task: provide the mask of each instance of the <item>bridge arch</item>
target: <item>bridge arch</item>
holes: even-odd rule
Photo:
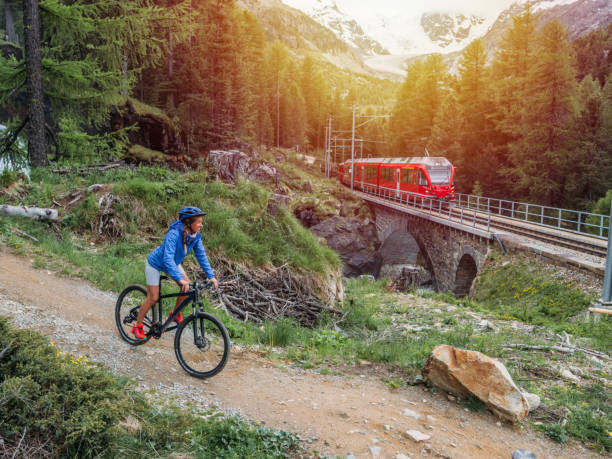
[[[457,266],[455,274],[455,279],[453,291],[456,297],[461,298],[467,296],[469,293],[473,282],[479,271],[476,259],[471,253],[464,253],[459,260]]]

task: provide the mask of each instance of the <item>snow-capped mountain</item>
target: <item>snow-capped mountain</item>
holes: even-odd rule
[[[423,30],[433,43],[438,44],[441,48],[446,48],[450,45],[457,44],[461,44],[473,34],[473,29],[478,30],[478,26],[485,22],[485,18],[472,14],[469,17],[461,13],[456,14],[442,13],[424,13],[421,17],[420,23]]]
[[[321,24],[333,31],[337,37],[352,47],[358,49],[367,55],[382,54],[389,54],[389,51],[377,41],[365,33],[357,21],[342,11],[335,0],[283,0],[286,4],[304,12]]]
[[[612,0],[471,0],[467,2],[451,2],[447,0],[429,0],[425,2],[410,2],[394,0],[379,0],[372,2],[353,0],[281,0],[287,4],[306,13],[316,21],[333,31],[337,37],[355,47],[362,48],[366,65],[387,73],[403,74],[406,59],[433,53],[447,54],[450,68],[454,68],[461,51],[474,39],[482,37],[491,57],[505,31],[512,26],[512,17],[523,12],[528,1],[540,24],[558,18],[568,29],[572,39],[594,29],[612,22]],[[365,44],[370,40],[391,53],[387,56],[375,46],[364,45],[357,37],[367,37]]]
[[[385,54],[375,46],[363,47],[360,40],[371,40],[395,55],[415,55],[439,52],[448,52],[461,49],[473,39],[483,35],[506,5],[513,0],[502,0],[494,1],[495,7],[478,8],[473,10],[464,5],[453,6],[455,11],[444,11],[439,1],[424,2],[417,5],[395,0],[378,0],[374,3],[349,0],[281,0],[286,4],[304,12],[317,21],[332,30],[338,37],[352,45],[361,48],[366,54],[375,55]],[[486,0],[476,0],[482,4]]]

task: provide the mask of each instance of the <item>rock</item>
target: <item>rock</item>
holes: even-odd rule
[[[580,379],[570,371],[567,369],[562,368],[560,372],[560,374],[563,378],[571,381],[577,384],[581,383],[580,382]]]
[[[355,218],[333,216],[310,226],[310,230],[317,236],[325,238],[327,245],[339,254],[344,263],[343,274],[347,277],[354,277],[364,274],[378,275],[382,260],[380,256],[376,251],[378,247],[378,240],[374,223],[368,220],[362,220]],[[312,218],[317,216],[312,212],[302,215],[307,209],[299,213],[299,218],[305,226],[313,222]]]
[[[400,453],[399,453],[395,455],[395,459],[411,459],[411,457]]]
[[[569,370],[575,375],[579,376],[583,376],[583,371],[581,368],[574,366],[568,366]]]
[[[350,453],[348,453],[346,457],[346,459],[356,459],[356,456],[354,454]]]
[[[524,418],[529,412],[529,406],[525,397],[514,383],[505,366],[498,361],[479,352],[459,349],[446,345],[439,345],[434,348],[423,370],[423,375],[435,386],[461,397],[475,396],[482,400],[496,415],[513,422],[517,422]]]
[[[240,151],[234,150],[227,151],[221,150],[211,150],[206,159],[206,164],[207,166],[215,169],[222,180],[231,181],[236,181],[240,175],[241,176],[246,179],[251,159],[250,159],[248,155]]]
[[[265,163],[261,163],[250,168],[247,173],[247,178],[250,180],[262,183],[275,182],[279,171],[275,167]]]
[[[270,215],[275,216],[277,215],[280,207],[284,207],[287,208],[290,201],[290,199],[288,196],[279,194],[272,194],[268,201],[267,210]]]
[[[410,417],[415,419],[419,419],[421,416],[420,414],[414,411],[409,409],[405,409],[402,414],[407,417]]]
[[[376,459],[380,458],[380,454],[382,450],[381,447],[377,446],[371,446],[373,447],[369,447],[370,452],[372,456],[372,458]]]
[[[115,131],[126,127],[138,125],[138,129],[128,130],[127,134],[130,144],[142,146],[146,150],[161,153],[163,159],[169,159],[176,155],[181,155],[185,152],[181,142],[181,137],[173,121],[163,112],[138,100],[132,98],[128,98],[111,108],[109,122],[111,131]]]
[[[518,449],[520,450],[515,450],[512,454],[512,459],[537,459],[537,456],[532,452],[528,450],[522,449]]]
[[[394,265],[384,264],[380,271],[380,277],[387,277],[392,280],[394,290],[403,291],[430,283],[432,279],[431,274],[423,266],[408,264],[398,264]]]
[[[310,181],[305,181],[302,185],[300,189],[306,193],[312,193],[312,184]]]
[[[429,440],[432,436],[428,435],[416,430],[409,430],[407,431],[406,432],[406,436],[416,442],[419,442]]]
[[[536,394],[531,393],[523,391],[523,395],[524,395],[527,401],[529,409],[529,413],[537,409],[540,405],[541,401],[540,397]]]

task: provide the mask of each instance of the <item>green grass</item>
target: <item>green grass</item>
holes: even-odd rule
[[[122,199],[115,207],[119,234],[115,239],[106,238],[96,242],[95,252],[88,245],[93,236],[90,232],[98,213],[97,197],[91,194],[62,216],[58,235],[49,230],[48,224],[22,219],[12,219],[0,226],[0,239],[16,248],[25,247],[22,239],[14,234],[13,227],[22,229],[39,240],[39,244],[26,243],[46,261],[38,261],[39,266],[64,266],[64,272],[86,278],[101,288],[120,291],[126,284],[143,281],[142,266],[145,256],[160,242],[179,209],[187,204],[197,205],[207,211],[202,232],[206,248],[214,266],[215,257],[221,257],[253,267],[290,266],[294,271],[323,274],[340,266],[339,258],[332,250],[324,246],[284,208],[274,217],[266,211],[271,192],[254,183],[244,181],[233,187],[218,181],[209,181],[205,172],[176,173],[163,168],[144,167],[133,170],[112,170],[102,174],[94,173],[83,176],[72,174],[54,174],[47,168],[33,169],[31,183],[22,185],[22,192],[12,198],[8,195],[0,195],[0,203],[52,206],[54,201],[74,190],[81,190],[94,183],[113,184],[112,192]]]
[[[612,431],[612,393],[597,381],[589,386],[581,387],[574,384],[558,385],[548,388],[544,393],[544,400],[553,408],[565,407],[570,411],[566,423],[555,422],[536,426],[548,436],[559,443],[564,443],[568,437],[572,436],[581,440],[593,442],[607,450],[612,452],[612,435],[608,432]]]

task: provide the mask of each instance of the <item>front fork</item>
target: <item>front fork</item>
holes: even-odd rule
[[[205,326],[204,327],[205,321],[203,320],[197,320],[204,316],[205,311],[204,307],[202,302],[196,302],[193,313],[194,317],[193,326],[193,331],[194,343],[199,349],[203,350],[209,345],[208,341],[206,337]]]

